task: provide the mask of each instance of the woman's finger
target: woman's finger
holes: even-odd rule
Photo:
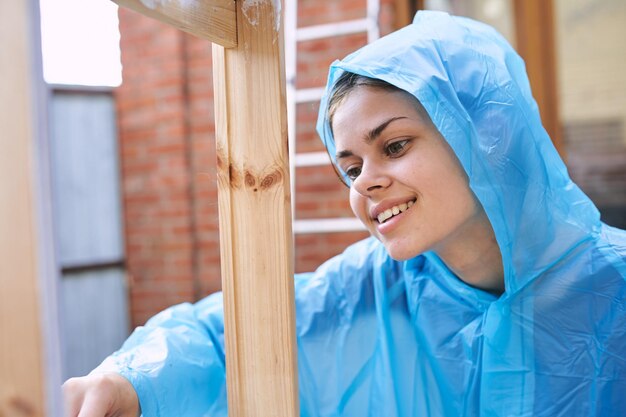
[[[81,407],[86,388],[86,384],[79,378],[71,378],[62,385],[62,391],[64,410],[64,417],[77,417]]]
[[[111,415],[116,415],[117,410],[111,410],[111,399],[106,395],[102,395],[95,390],[91,390],[86,394],[77,417],[105,417]]]

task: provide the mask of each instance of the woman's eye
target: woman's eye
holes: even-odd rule
[[[387,156],[396,156],[402,153],[409,141],[410,140],[407,139],[398,141],[388,144],[385,148],[385,152]]]
[[[345,172],[349,179],[353,181],[354,180],[360,175],[361,171],[361,167],[350,167],[352,168],[348,168]]]

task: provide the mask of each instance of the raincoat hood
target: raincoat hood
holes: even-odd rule
[[[503,259],[507,293],[514,293],[561,259],[583,241],[598,233],[600,226],[599,214],[594,205],[569,178],[566,168],[542,125],[537,106],[532,96],[523,61],[502,36],[489,26],[466,18],[454,17],[442,12],[418,12],[412,24],[375,42],[332,64],[318,119],[318,131],[331,156],[335,154],[334,142],[327,120],[327,104],[334,84],[344,71],[383,80],[415,96],[422,104],[439,130],[455,152],[470,179],[470,186],[482,204],[493,226]]]

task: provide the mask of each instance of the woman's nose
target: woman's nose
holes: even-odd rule
[[[390,178],[381,167],[369,165],[370,166],[362,165],[361,172],[359,175],[353,182],[353,186],[356,190],[356,191],[365,196],[370,196],[370,195],[388,187],[391,182]]]

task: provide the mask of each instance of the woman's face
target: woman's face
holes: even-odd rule
[[[464,241],[471,245],[471,236],[486,223],[486,216],[482,207],[469,187],[468,179],[457,158],[419,103],[409,93],[388,91],[380,88],[361,86],[351,91],[337,109],[333,117],[332,126],[336,145],[338,166],[351,178],[350,199],[352,210],[372,234],[380,240],[394,259],[406,260],[431,249],[441,255],[456,252],[452,247]]]

